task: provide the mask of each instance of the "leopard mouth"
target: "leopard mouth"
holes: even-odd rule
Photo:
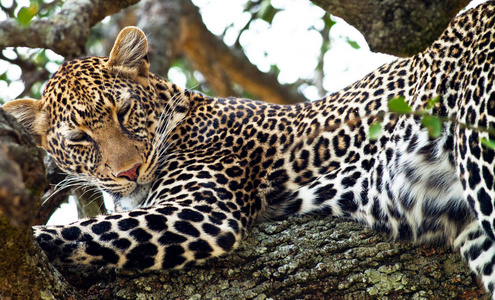
[[[134,189],[129,193],[125,195],[119,194],[112,194],[114,203],[116,209],[118,212],[131,210],[142,205],[148,197],[149,193],[151,189],[152,183],[147,183],[145,184],[136,184]]]
[[[157,166],[151,165],[145,163],[145,164],[139,166],[132,177],[126,176],[120,176],[116,178],[113,178],[112,187],[108,186],[106,189],[103,185],[103,189],[110,194],[115,198],[122,198],[129,197],[134,198],[138,197],[143,197],[144,192],[148,192],[151,185],[155,180],[157,176]]]

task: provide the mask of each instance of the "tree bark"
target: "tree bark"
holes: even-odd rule
[[[120,0],[116,1],[94,0],[69,0],[64,3],[59,12],[45,19],[38,19],[34,20],[27,26],[21,25],[14,19],[9,19],[0,23],[0,48],[11,47],[25,47],[50,49],[63,56],[67,59],[71,59],[85,54],[85,47],[90,31],[91,27],[98,23],[107,16],[115,13],[126,7],[139,2],[139,0]]]
[[[65,299],[69,297],[76,299],[82,299],[79,295],[47,261],[46,257],[38,246],[33,241],[31,226],[42,196],[45,185],[47,184],[43,162],[43,151],[36,147],[34,140],[13,118],[0,109],[0,299]]]
[[[179,45],[178,38],[180,35],[181,0],[169,0],[165,1],[149,0],[142,0],[136,8],[135,15],[140,16],[136,21],[136,26],[142,29],[147,35],[149,43],[148,54],[152,63],[150,66],[150,71],[161,76],[166,76],[168,71],[172,65],[173,61],[177,58],[179,50]]]
[[[351,25],[357,28],[364,36],[372,51],[381,52],[403,57],[411,56],[422,51],[438,38],[455,15],[471,1],[469,0],[439,0],[435,1],[413,0],[386,0],[382,1],[370,0],[310,0],[315,4],[321,7],[329,13],[342,18]]]
[[[237,251],[228,257],[216,260],[200,267],[176,271],[141,272],[87,267],[62,267],[61,271],[72,284],[88,299],[318,299],[381,299],[386,296],[392,299],[488,299],[460,257],[447,246],[423,247],[410,244],[389,242],[386,237],[353,222],[316,216],[306,216],[260,224],[253,229]]]

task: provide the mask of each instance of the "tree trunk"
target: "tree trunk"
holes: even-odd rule
[[[0,299],[61,299],[79,296],[72,287],[64,281],[62,276],[48,263],[46,257],[41,250],[33,241],[31,227],[46,184],[45,170],[43,164],[43,151],[36,147],[33,138],[19,125],[15,119],[0,109]]]

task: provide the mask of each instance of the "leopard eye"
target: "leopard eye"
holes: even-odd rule
[[[131,108],[131,102],[129,101],[125,101],[121,107],[119,109],[117,113],[117,116],[120,123],[123,123],[125,118],[129,112]]]
[[[69,133],[66,138],[70,141],[75,143],[86,142],[91,142],[92,140],[90,136],[86,133],[82,131],[75,131],[70,133]]]

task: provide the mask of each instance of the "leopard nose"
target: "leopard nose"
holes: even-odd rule
[[[117,177],[122,178],[126,178],[131,181],[136,181],[138,177],[138,169],[141,165],[141,163],[138,163],[128,170],[121,172],[118,175],[117,173]]]

